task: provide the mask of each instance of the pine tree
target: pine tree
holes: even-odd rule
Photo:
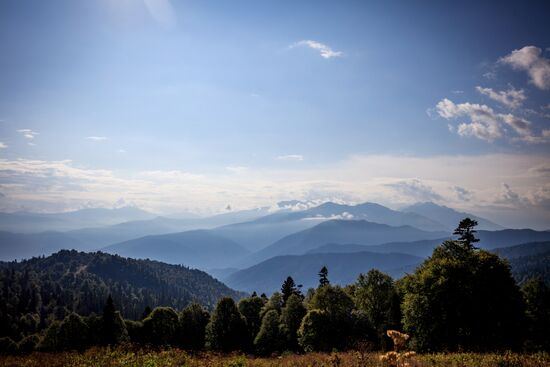
[[[322,286],[328,285],[330,283],[328,279],[328,269],[325,267],[327,266],[323,266],[318,275],[319,275],[319,285]]]
[[[286,280],[283,283],[281,287],[281,292],[283,300],[283,304],[286,304],[287,301],[290,296],[293,295],[301,296],[301,293],[299,289],[296,285],[292,277],[288,276]]]
[[[115,307],[111,296],[109,293],[106,303],[104,307],[102,319],[103,327],[103,342],[108,345],[116,344],[115,325]]]
[[[464,244],[468,248],[474,248],[473,243],[480,242],[475,236],[476,230],[473,228],[478,225],[478,222],[469,218],[465,218],[459,223],[458,227],[454,230],[453,234],[459,235],[458,241]]]

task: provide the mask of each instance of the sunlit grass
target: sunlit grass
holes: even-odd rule
[[[116,349],[104,348],[93,348],[85,352],[34,353],[26,356],[0,356],[0,366],[14,366],[45,367],[69,366],[156,367],[172,366],[205,367],[273,367],[277,366],[286,367],[334,367],[341,366],[364,367],[385,367],[384,361],[380,361],[378,353],[361,353],[353,351],[337,353],[328,353],[286,354],[264,358],[235,354],[219,354],[207,352],[192,354],[176,349],[154,350],[139,348],[121,348]],[[411,365],[421,367],[541,367],[550,366],[550,353],[520,354],[507,352],[505,353],[487,353],[483,354],[473,353],[431,354],[417,355]]]

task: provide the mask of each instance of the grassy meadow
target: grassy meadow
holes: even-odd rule
[[[179,366],[202,367],[323,367],[349,366],[354,367],[382,367],[390,365],[380,361],[380,354],[371,352],[365,353],[354,351],[331,353],[286,354],[262,358],[237,354],[219,354],[207,352],[191,354],[178,349],[152,350],[141,348],[120,347],[115,349],[105,348],[93,348],[83,353],[73,352],[44,353],[36,352],[28,355],[16,356],[0,356],[0,366],[56,367],[67,366],[75,366],[149,367]],[[524,354],[507,352],[503,353],[449,353],[427,354],[419,355],[407,363],[398,366],[437,367],[541,367],[550,366],[550,354],[546,353]]]

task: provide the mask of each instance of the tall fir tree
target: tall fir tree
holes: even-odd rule
[[[328,269],[325,267],[327,266],[323,266],[319,272],[319,284],[320,286],[324,286],[330,284],[329,280],[328,279]]]

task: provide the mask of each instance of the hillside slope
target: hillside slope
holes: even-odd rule
[[[4,301],[0,308],[15,307],[21,315],[40,311],[44,314],[63,312],[63,308],[86,315],[92,312],[101,314],[106,298],[110,293],[124,317],[136,319],[140,317],[145,307],[168,306],[180,309],[192,301],[196,301],[211,309],[220,297],[227,296],[239,299],[243,294],[229,288],[204,272],[176,265],[170,265],[155,261],[130,259],[98,252],[90,253],[63,250],[47,257],[35,258],[21,262],[0,263],[0,298]],[[10,303],[14,300],[19,300],[17,306]],[[7,314],[0,311],[0,315]]]
[[[318,286],[318,272],[325,265],[329,270],[329,278],[332,283],[343,285],[349,284],[355,281],[360,273],[365,273],[374,268],[384,271],[395,277],[401,277],[405,271],[410,271],[423,260],[419,257],[403,254],[383,254],[368,252],[361,252],[357,253],[344,253],[336,254],[332,253],[310,254],[295,256],[277,256],[249,268],[238,271],[227,277],[224,281],[230,286],[236,289],[252,292],[253,291],[270,293],[279,289],[286,276],[292,276],[297,284],[302,284],[305,289]]]
[[[135,258],[146,258],[161,261],[172,264],[182,264],[186,266],[204,269],[224,267],[234,262],[248,254],[247,250],[235,242],[217,235],[207,230],[194,230],[185,232],[143,237],[133,240],[127,241],[104,248],[103,251],[124,256]]]
[[[319,224],[309,229],[287,236],[267,247],[249,256],[242,264],[249,266],[274,256],[282,255],[303,254],[310,250],[329,243],[334,243],[343,244],[350,243],[364,245],[375,245],[385,243],[392,241],[409,241],[429,239],[438,239],[448,235],[444,232],[430,232],[424,231],[408,226],[393,227],[388,225],[369,222],[362,220],[331,220]]]

